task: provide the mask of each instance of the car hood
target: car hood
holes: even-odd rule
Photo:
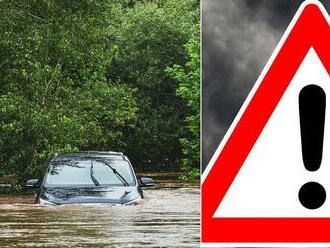
[[[128,204],[133,202],[141,198],[141,194],[139,192],[137,187],[99,187],[77,188],[48,188],[44,187],[41,192],[40,199],[47,201],[54,204],[76,204],[87,203],[91,204],[95,203],[114,204]]]

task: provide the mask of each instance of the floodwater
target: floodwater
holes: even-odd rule
[[[136,205],[128,206],[87,205],[47,206],[32,205],[33,196],[9,197],[0,197],[0,247],[120,247],[199,247],[199,186],[170,183],[163,183],[154,188],[144,189],[145,199]]]

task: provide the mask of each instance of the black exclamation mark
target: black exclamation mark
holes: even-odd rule
[[[323,146],[324,125],[325,119],[326,97],[325,93],[322,88],[316,85],[308,85],[302,89],[299,95],[299,102],[300,124],[301,133],[302,155],[305,168],[309,171],[317,171],[321,166]],[[316,209],[320,207],[324,204],[326,197],[326,192],[323,186],[316,182],[308,182],[302,186],[298,194],[300,203],[306,208],[311,209]]]

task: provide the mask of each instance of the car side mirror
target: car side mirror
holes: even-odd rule
[[[31,179],[27,181],[25,185],[27,187],[38,187],[40,184],[40,180],[38,179]]]
[[[146,177],[141,177],[139,180],[139,185],[142,187],[147,187],[154,186],[155,184],[154,180],[152,178]]]

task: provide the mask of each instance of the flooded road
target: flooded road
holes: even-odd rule
[[[199,186],[186,185],[171,183],[164,183],[155,188],[144,189],[145,198],[139,205],[125,206],[91,205],[41,206],[31,204],[32,196],[18,197],[0,197],[0,247],[7,247],[199,247]]]

